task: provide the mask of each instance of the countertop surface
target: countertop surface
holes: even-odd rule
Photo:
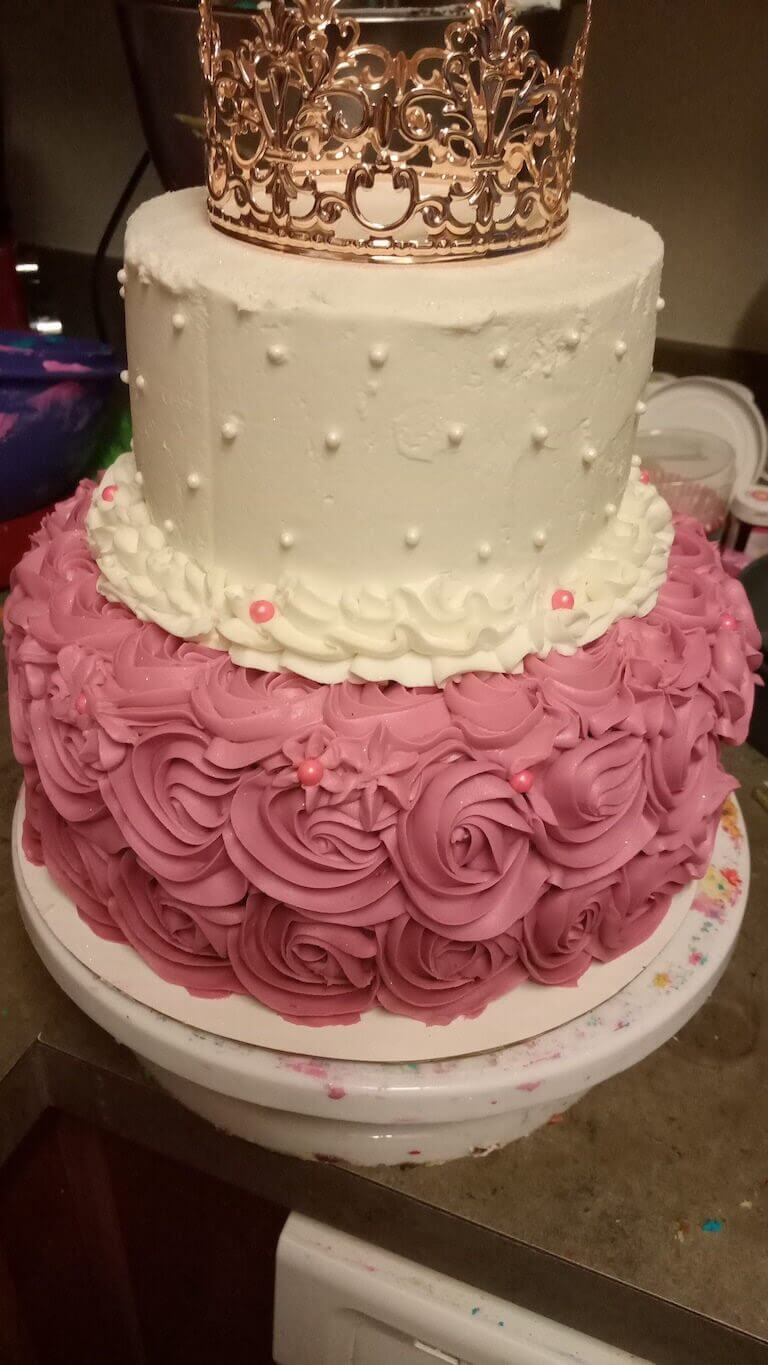
[[[597,1088],[561,1121],[482,1160],[469,1159],[438,1167],[358,1171],[279,1156],[224,1135],[188,1113],[146,1079],[133,1058],[76,1009],[50,979],[28,942],[15,906],[9,834],[20,774],[12,758],[2,700],[0,786],[0,1159],[5,1160],[46,1107],[52,1105],[298,1209],[664,1365],[768,1361],[768,895],[768,816],[751,794],[768,773],[768,762],[748,747],[725,757],[742,784],[741,800],[752,843],[753,880],[746,922],[732,963],[711,1000],[681,1034],[642,1064]]]

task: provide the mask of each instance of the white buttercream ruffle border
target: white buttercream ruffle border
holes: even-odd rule
[[[173,635],[229,652],[235,664],[271,671],[288,670],[325,684],[350,679],[399,682],[407,686],[440,685],[452,676],[468,672],[514,673],[530,653],[545,657],[553,649],[568,654],[598,638],[618,619],[643,616],[652,610],[665,577],[674,531],[668,506],[634,467],[622,504],[589,551],[551,582],[540,567],[525,575],[491,572],[481,588],[453,575],[442,575],[424,583],[405,585],[386,596],[363,585],[330,600],[301,580],[285,575],[280,582],[245,585],[229,578],[223,570],[205,570],[183,551],[172,547],[162,529],[152,521],[131,451],[119,457],[94,494],[87,521],[90,541],[101,572],[100,591],[109,599],[127,605],[139,619],[152,621]],[[566,586],[576,599],[571,610],[552,610],[552,593]],[[275,613],[267,622],[253,621],[250,610],[255,601],[274,603]]]

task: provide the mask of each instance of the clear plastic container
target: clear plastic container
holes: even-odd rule
[[[703,525],[709,538],[715,541],[721,540],[734,487],[737,469],[735,451],[727,441],[715,435],[690,429],[668,428],[637,433],[635,448],[659,493],[665,498],[674,513],[694,517]]]

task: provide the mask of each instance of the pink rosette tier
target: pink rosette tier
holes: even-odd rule
[[[528,657],[519,676],[468,674],[439,689],[352,682],[324,686],[290,674],[240,669],[219,651],[177,640],[102,597],[83,525],[93,489],[85,484],[49,517],[16,572],[5,615],[13,747],[26,776],[26,856],[45,865],[96,935],[129,944],[161,977],[205,996],[242,992],[290,1020],[320,1025],[351,1023],[374,1006],[436,1025],[475,1014],[523,981],[562,986],[576,983],[593,962],[609,961],[644,941],[661,922],[675,893],[706,870],[722,802],[735,785],[719,764],[719,741],[735,745],[746,738],[759,659],[759,637],[746,598],[694,521],[678,523],[666,584],[648,617],[621,621],[595,643],[568,656]]]

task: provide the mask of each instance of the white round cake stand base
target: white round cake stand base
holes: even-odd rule
[[[529,1134],[569,1108],[594,1086],[637,1063],[673,1036],[697,1011],[712,992],[729,962],[746,906],[750,857],[741,813],[733,800],[724,814],[710,871],[700,884],[691,910],[673,940],[643,973],[600,1008],[550,1032],[504,1049],[446,1061],[396,1064],[343,1062],[288,1055],[191,1029],[111,987],[63,947],[47,925],[24,882],[24,854],[14,840],[14,868],[21,912],[32,942],[54,979],[87,1015],[135,1053],[146,1069],[180,1102],[224,1131],[274,1150],[304,1158],[364,1165],[443,1162],[469,1155],[481,1156]]]

